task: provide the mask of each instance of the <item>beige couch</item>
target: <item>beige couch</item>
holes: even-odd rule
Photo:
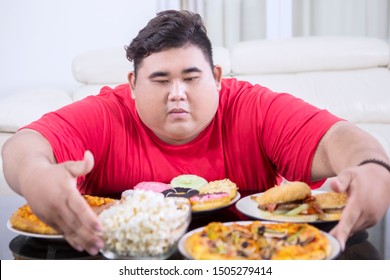
[[[381,142],[390,156],[390,72],[389,68],[390,56],[389,45],[385,42],[371,38],[341,37],[304,37],[280,40],[263,40],[239,43],[230,50],[219,47],[214,47],[215,63],[222,65],[226,76],[232,76],[267,86],[276,92],[289,92],[319,107],[324,108],[344,118],[353,122],[373,135]],[[44,89],[27,91],[0,100],[0,147],[19,127],[36,119],[46,112],[51,111],[91,94],[97,94],[102,86],[107,85],[115,86],[120,83],[126,83],[127,74],[132,68],[131,62],[126,61],[124,48],[91,51],[80,55],[74,59],[72,70],[75,78],[81,85],[71,93],[58,89]],[[377,241],[390,259],[390,240],[383,241],[383,236],[389,235],[381,229],[390,227],[390,214],[376,227],[377,231],[370,236]],[[6,184],[0,171],[0,195],[13,193]]]

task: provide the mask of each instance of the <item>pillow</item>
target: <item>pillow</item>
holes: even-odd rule
[[[48,112],[53,111],[71,103],[73,101],[66,91],[53,89],[38,89],[34,90],[31,90],[20,92],[14,95],[7,96],[0,99],[0,132],[16,132],[19,128],[32,122],[40,118],[44,114]]]

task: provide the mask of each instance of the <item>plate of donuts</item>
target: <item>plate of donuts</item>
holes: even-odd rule
[[[183,197],[189,199],[193,214],[217,210],[228,207],[236,202],[240,199],[240,194],[236,185],[236,184],[228,179],[217,180],[208,182],[203,178],[196,175],[188,174],[184,174],[173,178],[169,184],[157,182],[142,182],[133,187],[134,190],[139,189],[158,192],[162,193],[166,197]]]
[[[188,198],[190,201],[192,209],[192,213],[201,213],[211,211],[213,211],[227,207],[235,203],[240,197],[236,184],[227,178],[221,180],[207,181],[203,178],[199,176],[191,174],[183,174],[172,179],[170,183],[171,188],[162,192],[168,197],[171,196],[176,196],[180,193],[184,193],[184,196]]]

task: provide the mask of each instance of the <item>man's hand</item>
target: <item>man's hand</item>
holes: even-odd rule
[[[92,153],[88,151],[84,155],[84,159],[79,161],[70,161],[59,164],[47,165],[36,169],[33,174],[28,177],[25,183],[32,187],[22,188],[23,194],[36,215],[48,224],[64,235],[65,238],[71,246],[80,251],[85,250],[92,255],[96,255],[103,246],[103,242],[99,236],[100,226],[96,215],[82,196],[77,189],[77,177],[84,176],[90,172],[94,165],[94,159]]]
[[[347,205],[343,211],[342,217],[336,227],[332,229],[330,233],[338,239],[343,249],[345,248],[345,244],[349,236],[358,231],[372,226],[379,222],[389,208],[390,202],[390,173],[384,168],[375,164],[366,164],[361,166],[350,168],[340,172],[336,179],[331,182],[331,188],[337,192],[346,192],[348,195]]]
[[[40,219],[64,235],[65,239],[77,250],[85,250],[91,254],[97,254],[99,249],[103,247],[103,241],[99,237],[100,225],[96,215],[77,189],[77,183],[78,177],[87,175],[94,167],[94,159],[91,152],[86,151],[82,160],[65,162],[58,164],[56,160],[50,143],[38,132],[28,129],[22,129],[5,142],[2,150],[3,168],[5,178],[10,187],[25,198],[33,211]]]

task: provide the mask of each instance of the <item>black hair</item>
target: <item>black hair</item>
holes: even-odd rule
[[[173,48],[179,48],[189,44],[199,47],[213,69],[212,48],[210,40],[207,35],[207,31],[199,14],[193,13],[188,11],[166,10],[157,14],[155,18],[151,19],[145,27],[139,31],[138,35],[133,39],[129,46],[125,46],[126,52],[126,56],[129,61],[133,61],[134,65],[134,72],[137,73],[137,69],[144,58],[154,53]]]

